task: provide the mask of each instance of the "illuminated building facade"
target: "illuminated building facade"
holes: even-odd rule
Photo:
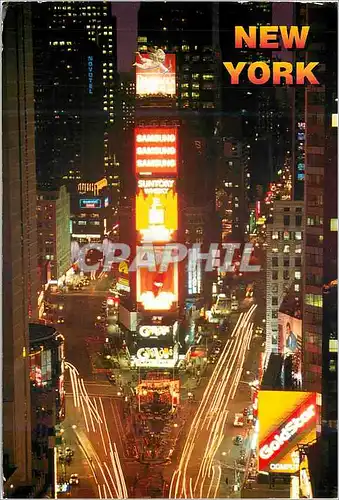
[[[31,401],[30,397],[28,357],[29,347],[28,320],[37,318],[38,283],[37,266],[36,202],[35,152],[34,143],[34,113],[32,36],[31,27],[31,7],[28,3],[11,4],[2,13],[3,17],[2,78],[2,123],[3,127],[2,144],[3,179],[3,276],[2,280],[3,312],[3,390],[2,397],[3,433],[3,476],[4,497],[14,493],[19,497],[25,497],[28,492],[24,488],[32,485],[31,451]]]
[[[148,45],[161,47],[167,52],[176,54],[176,67],[178,82],[178,107],[183,110],[187,109],[189,114],[193,115],[191,110],[202,110],[206,113],[218,109],[219,105],[219,72],[221,68],[221,59],[218,59],[218,35],[219,18],[218,5],[214,3],[202,3],[198,5],[184,4],[177,2],[151,4],[141,3],[138,18],[138,48],[141,52],[147,50]]]
[[[114,166],[114,156],[109,145],[109,132],[115,121],[116,60],[116,27],[110,4],[106,2],[59,2],[54,4],[44,4],[33,6],[34,18],[34,56],[37,135],[36,143],[38,180],[42,188],[49,184],[64,182],[74,187],[80,180],[91,180],[112,170]]]
[[[178,348],[176,340],[178,323],[174,320],[177,316],[179,297],[179,263],[169,263],[164,270],[161,265],[164,252],[164,245],[177,242],[178,222],[178,194],[176,185],[178,172],[178,132],[176,126],[148,126],[146,122],[144,126],[137,126],[135,130],[135,169],[136,183],[135,206],[136,254],[137,262],[135,288],[137,309],[141,318],[139,322],[131,349],[132,364],[140,368],[175,368],[179,358]],[[142,254],[138,254],[138,245],[143,245],[147,249],[147,243],[156,260],[154,270],[142,266]],[[137,86],[137,92],[143,89]]]
[[[38,252],[40,263],[48,263],[50,271],[49,279],[58,280],[64,275],[69,268],[71,263],[70,240],[70,195],[68,194],[65,186],[62,186],[58,191],[39,191],[37,195],[37,212]]]
[[[222,151],[218,173],[218,181],[216,191],[216,200],[217,210],[221,218],[222,230],[222,242],[230,241],[243,242],[248,231],[247,226],[249,217],[248,210],[248,192],[250,185],[250,175],[247,170],[248,156],[248,149],[242,142],[232,138],[223,138],[222,143]]]
[[[54,495],[55,473],[55,465],[56,461],[54,455],[57,451],[55,439],[57,426],[64,420],[65,414],[64,364],[64,338],[54,327],[30,323],[29,328],[30,345],[29,356],[29,374],[31,390],[31,404],[32,446],[32,471],[34,476],[39,476],[40,491],[48,491]]]
[[[308,61],[321,60],[320,77],[323,85],[315,87],[305,87],[305,128],[306,132],[305,153],[305,170],[306,174],[304,198],[305,202],[305,258],[304,263],[303,362],[303,382],[306,390],[321,390],[322,370],[323,319],[325,313],[323,305],[323,285],[338,277],[336,271],[329,272],[329,266],[334,269],[337,256],[335,248],[329,253],[331,234],[329,230],[331,218],[337,218],[337,208],[333,197],[337,176],[335,167],[337,154],[335,140],[337,129],[332,126],[332,114],[336,109],[337,88],[335,79],[337,64],[335,56],[330,48],[334,42],[336,26],[333,17],[334,13],[333,6],[308,5],[306,14],[308,23],[313,25],[313,36],[306,55]]]
[[[288,293],[291,287],[293,287],[293,292],[300,302],[302,291],[303,238],[303,205],[299,202],[285,201],[273,201],[273,217],[267,225],[267,239],[266,276],[266,359],[265,364],[267,364],[271,353],[277,353],[279,349],[278,328],[278,316],[279,308],[284,298]]]

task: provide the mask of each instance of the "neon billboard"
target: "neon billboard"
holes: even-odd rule
[[[136,198],[136,228],[139,232],[140,242],[170,242],[173,238],[173,233],[178,229],[178,203],[175,183],[175,179],[139,179]]]
[[[321,395],[309,392],[289,391],[260,391],[258,397],[259,438],[258,442],[259,472],[284,473],[292,474],[299,470],[299,462],[298,445],[309,443],[315,440],[317,435],[317,426],[320,420]]]
[[[132,361],[135,366],[140,367],[153,367],[151,368],[164,367],[171,368],[175,366],[178,360],[178,354],[176,345],[172,346],[166,347],[142,347],[138,349],[135,356],[132,356]]]
[[[149,252],[154,252],[155,256],[155,269],[151,270],[147,267],[142,267],[142,262],[140,261],[136,271],[137,301],[145,310],[152,311],[167,311],[172,310],[177,303],[178,299],[178,262],[170,262],[164,271],[161,266],[164,247],[152,247]]]
[[[175,96],[176,92],[176,58],[175,54],[166,54],[162,49],[158,49],[148,52],[150,53],[142,53],[137,52],[135,65],[136,71],[136,94],[143,97],[152,96]]]
[[[142,176],[150,176],[155,175],[159,176],[172,174],[174,177],[177,173],[177,132],[175,127],[171,128],[153,127],[136,128],[135,133],[135,167],[136,173]]]

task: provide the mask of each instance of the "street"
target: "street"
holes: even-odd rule
[[[59,480],[67,481],[70,474],[78,474],[79,484],[71,486],[68,496],[90,498],[94,496],[100,498],[137,496],[146,497],[154,489],[159,492],[166,483],[168,489],[162,493],[171,498],[179,498],[183,496],[199,497],[234,496],[234,486],[239,487],[244,477],[245,465],[239,465],[239,457],[244,454],[248,457],[251,443],[250,427],[237,428],[233,426],[234,414],[241,413],[251,403],[250,380],[242,380],[245,367],[252,366],[254,356],[249,356],[253,343],[253,323],[257,308],[252,299],[241,301],[241,313],[232,314],[232,333],[225,336],[224,345],[216,365],[207,365],[198,386],[186,375],[182,375],[182,386],[181,403],[178,409],[178,434],[170,461],[161,465],[154,463],[150,469],[137,460],[137,438],[131,422],[132,406],[126,411],[123,394],[119,395],[118,387],[109,383],[105,375],[93,373],[92,352],[102,350],[105,334],[94,326],[95,320],[100,311],[107,280],[92,282],[87,289],[55,296],[54,300],[64,303],[63,315],[65,322],[57,327],[65,337],[67,375],[66,380],[66,417],[63,423],[63,446],[70,446],[74,451],[74,456],[70,465],[66,467],[66,478],[59,467]],[[131,372],[118,370],[116,374],[124,387],[131,378]],[[236,446],[233,439],[240,434],[243,438],[242,446]],[[194,401],[190,401],[186,394],[193,388],[195,396]]]

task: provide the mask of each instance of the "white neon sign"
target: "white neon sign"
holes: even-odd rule
[[[312,404],[298,417],[291,419],[283,428],[280,433],[281,434],[276,434],[270,443],[266,444],[260,449],[259,454],[261,459],[267,460],[272,457],[275,453],[277,451],[282,447],[284,443],[290,440],[298,431],[300,429],[315,416],[315,405]]]
[[[169,334],[170,332],[170,326],[166,326],[160,325],[161,326],[152,325],[148,326],[142,325],[139,330],[139,334],[144,338],[152,338],[156,337],[165,336]]]
[[[148,142],[151,143],[163,142],[164,143],[171,143],[171,142],[175,143],[176,139],[176,135],[174,134],[137,134],[136,139],[137,142],[142,143]]]
[[[152,167],[156,168],[167,167],[175,167],[176,165],[176,161],[172,159],[171,160],[157,159],[143,159],[145,160],[138,159],[136,163],[138,168],[139,167]]]
[[[177,152],[176,151],[175,147],[171,146],[172,147],[153,147],[145,146],[143,147],[139,146],[136,151],[138,155],[173,155]]]
[[[138,188],[142,189],[145,194],[166,194],[169,190],[173,188],[175,181],[172,179],[156,179],[154,180],[150,179],[146,180],[142,179],[138,179]]]

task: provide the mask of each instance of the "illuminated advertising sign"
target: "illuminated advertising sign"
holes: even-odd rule
[[[297,167],[296,176],[297,181],[304,181],[305,177],[305,122],[298,122],[296,128],[296,163]]]
[[[320,422],[321,395],[316,393],[292,391],[260,391],[258,397],[259,438],[258,442],[259,472],[284,473],[292,474],[299,470],[299,455],[297,445],[309,443],[316,439],[317,431],[317,426]]]
[[[123,261],[119,263],[118,272],[119,273],[117,283],[117,289],[123,291],[130,292],[130,286],[128,274],[128,269],[129,265],[127,261]]]
[[[107,208],[109,204],[109,199],[107,196],[104,200],[104,207]]]
[[[93,56],[88,56],[88,92],[89,94],[93,94]]]
[[[37,386],[44,386],[48,384],[52,381],[52,362],[51,357],[52,353],[50,349],[44,350],[39,349],[37,352],[30,354],[30,379],[33,384]]]
[[[156,127],[148,128],[136,128],[135,135],[135,151],[136,173],[140,175],[150,176],[153,175],[177,175],[177,133],[176,128],[168,128]]]
[[[175,54],[166,54],[162,49],[158,49],[151,52],[141,54],[137,51],[136,61],[134,65],[136,68],[136,94],[143,97],[154,96],[175,96],[176,92],[176,58]]]
[[[167,269],[162,273],[161,264],[164,247],[152,247],[148,252],[154,253],[155,267],[156,270],[152,271],[147,267],[140,267],[144,264],[137,252],[138,261],[136,278],[137,286],[137,302],[143,305],[144,310],[155,311],[167,311],[172,309],[178,300],[178,262],[169,263]]]
[[[174,179],[139,179],[136,199],[136,228],[140,235],[140,242],[167,242],[173,239],[173,233],[178,229],[178,202]]]
[[[202,262],[198,258],[198,249],[192,248],[190,250],[192,258],[189,259],[188,266],[188,295],[200,294],[202,287],[202,275],[201,268]]]
[[[100,209],[101,207],[101,199],[99,198],[95,198],[93,199],[80,199],[79,202],[80,208],[85,209]]]
[[[175,366],[175,365],[178,360],[177,347],[175,346],[168,347],[145,347],[139,348],[135,356],[132,356],[133,363],[138,367],[167,367],[171,368]]]
[[[255,210],[255,214],[257,220],[261,215],[261,204],[260,200],[258,200],[256,201]]]
[[[279,312],[278,317],[279,352],[285,356],[292,356],[292,363],[293,377],[301,382],[301,361],[302,339],[302,320],[296,318],[283,313]]]
[[[160,325],[151,325],[149,326],[143,325],[139,327],[139,335],[144,338],[158,339],[158,338],[166,336],[170,334],[171,332],[171,328],[170,326]]]

